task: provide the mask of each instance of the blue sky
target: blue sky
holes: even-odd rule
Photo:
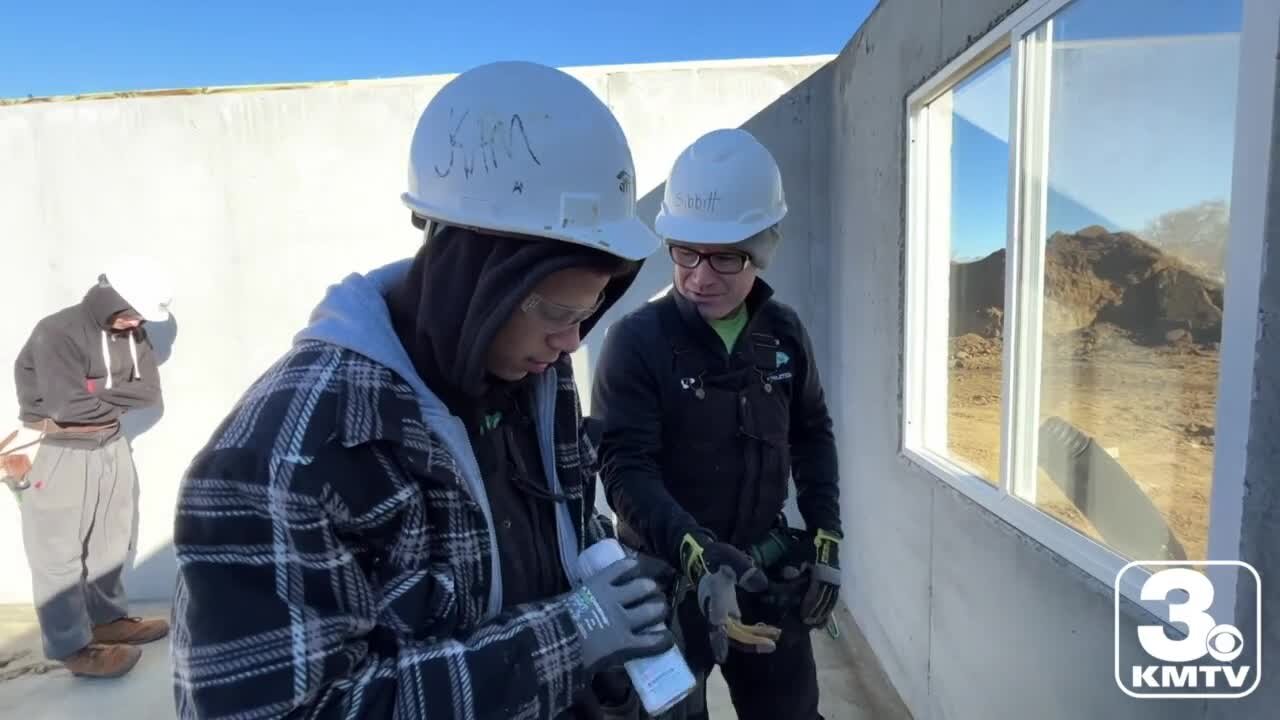
[[[1229,200],[1238,38],[1222,33],[1239,33],[1241,0],[1081,0],[1061,12],[1055,21],[1050,131],[1048,232],[1077,230],[1095,223],[1113,231],[1140,231],[1159,214],[1208,200]],[[1006,54],[957,87],[954,100],[952,162],[952,257],[960,259],[980,258],[1004,246],[1007,222],[1010,63]]]
[[[151,1],[39,3],[15,0],[0,23],[0,98],[124,90],[388,77],[458,71],[495,59],[524,58],[558,66],[814,54],[839,52],[873,8],[876,0],[797,0],[780,9],[776,0],[745,0],[736,3],[698,2],[601,3],[597,0],[545,0],[541,3],[504,0],[434,3],[384,0],[362,4],[332,0],[257,2],[237,0],[200,4]],[[1221,78],[1235,74],[1235,44],[1207,34],[1239,31],[1242,0],[1077,0],[1056,18],[1055,43],[1108,41],[1056,51],[1052,153],[1049,232],[1100,224],[1114,230],[1138,230],[1159,213],[1211,199],[1228,198],[1235,87]],[[957,92],[953,134],[953,257],[980,257],[1004,246],[1007,190],[1009,67],[1007,59]],[[1192,34],[1205,40],[1199,44],[1133,43],[1133,39]]]
[[[735,3],[658,0],[640,3],[591,0],[474,0],[447,3],[399,0],[358,2],[328,0],[255,2],[232,0],[205,3],[145,1],[111,2],[15,0],[6,5],[0,27],[0,98],[106,91],[387,77],[460,71],[496,59],[526,59],[559,66],[838,53],[873,8],[875,0],[798,0],[781,5],[774,0],[739,0]]]

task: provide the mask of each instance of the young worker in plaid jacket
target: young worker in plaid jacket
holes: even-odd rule
[[[644,556],[629,556],[596,575],[581,577],[577,554],[612,531],[594,512],[595,453],[584,432],[569,356],[604,312],[618,300],[660,242],[635,215],[634,164],[618,121],[587,87],[560,71],[529,63],[503,62],[472,69],[447,84],[424,109],[412,141],[408,190],[402,197],[427,240],[415,257],[333,285],[290,350],[248,390],[191,464],[181,489],[174,538],[180,570],[172,615],[175,701],[180,717],[614,718],[638,710],[620,665],[628,659],[656,655],[672,647],[662,584],[671,568]]]

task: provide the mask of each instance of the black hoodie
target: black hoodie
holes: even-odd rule
[[[545,598],[569,590],[560,563],[554,513],[554,498],[549,496],[531,415],[532,395],[530,380],[513,383],[502,381],[486,373],[486,355],[496,334],[538,283],[553,273],[571,267],[597,267],[616,274],[606,287],[600,309],[579,327],[584,338],[605,311],[619,300],[639,273],[640,263],[627,263],[598,251],[559,241],[492,236],[454,227],[442,227],[420,249],[404,282],[392,290],[387,300],[395,330],[424,382],[465,424],[483,476],[497,530],[503,579],[504,606]]]
[[[161,401],[161,389],[155,354],[144,330],[118,331],[110,329],[111,318],[118,313],[132,308],[111,286],[101,283],[89,289],[81,302],[44,318],[38,323],[14,363],[20,421],[31,423],[48,419],[63,427],[113,424],[129,409],[157,404]]]

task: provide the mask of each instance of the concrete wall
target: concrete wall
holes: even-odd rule
[[[167,599],[172,591],[173,559],[169,544],[177,485],[187,463],[250,382],[284,351],[326,286],[352,271],[361,271],[414,253],[419,241],[400,202],[411,132],[424,105],[449,77],[426,77],[390,81],[0,106],[0,246],[7,276],[0,290],[5,312],[0,314],[0,398],[13,403],[12,362],[38,317],[78,301],[99,272],[102,259],[124,250],[152,254],[172,266],[177,292],[174,322],[153,331],[172,352],[161,369],[166,393],[165,413],[134,418],[130,426],[141,482],[138,556],[128,584],[134,597]],[[792,197],[792,211],[783,228],[790,241],[769,276],[806,316],[815,303],[808,253],[801,246],[817,232],[809,224],[826,218],[821,188],[811,188],[813,161],[811,78],[829,58],[588,68],[572,70],[614,109],[633,144],[644,217],[651,221],[661,194],[660,183],[680,149],[712,128],[743,126],[756,130],[779,156]],[[16,505],[7,492],[0,499],[0,603],[29,603],[30,589]],[[669,282],[670,261],[662,254],[655,257],[619,311],[647,299]],[[592,345],[576,358],[589,371]]]
[[[1245,492],[1241,533],[1241,558],[1256,567],[1263,580],[1261,605],[1265,617],[1262,630],[1263,682],[1254,694],[1233,705],[1220,704],[1210,716],[1216,720],[1245,717],[1273,717],[1280,706],[1280,670],[1275,666],[1280,655],[1280,633],[1274,609],[1280,606],[1280,503],[1280,328],[1280,71],[1280,62],[1270,68],[1274,94],[1269,154],[1269,176],[1265,190],[1267,211],[1263,220],[1260,289],[1253,362],[1254,366],[1245,471]],[[1251,617],[1257,610],[1255,594],[1243,588],[1238,597],[1238,617]]]
[[[843,507],[848,549],[843,552],[850,609],[915,717],[919,719],[1022,718],[1202,718],[1207,706],[1201,701],[1138,701],[1123,694],[1113,680],[1113,598],[1111,590],[903,457],[901,452],[906,97],[1022,3],[1017,0],[894,0],[882,3],[840,55],[834,66],[831,129],[831,274],[828,287],[829,341],[835,352],[827,391],[834,397],[844,479]],[[1266,434],[1259,434],[1255,492],[1276,494],[1262,473],[1275,471],[1275,403],[1267,405]],[[1276,540],[1273,502],[1255,514],[1256,532]],[[1126,637],[1136,639],[1130,608],[1125,611]],[[1277,397],[1273,379],[1260,391]],[[1274,352],[1274,339],[1258,352]]]

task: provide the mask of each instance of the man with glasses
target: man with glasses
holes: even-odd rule
[[[841,584],[837,550],[841,536],[837,458],[829,415],[808,334],[793,310],[772,298],[773,291],[757,274],[767,267],[781,236],[778,225],[787,213],[780,172],[770,152],[745,130],[716,130],[699,139],[677,157],[654,228],[665,238],[675,267],[672,291],[611,326],[599,359],[593,393],[593,411],[602,424],[601,473],[623,542],[676,564],[683,574],[677,593],[679,635],[691,666],[702,681],[718,663],[740,718],[818,719],[818,691],[810,632],[829,623]],[[789,529],[782,511],[792,476],[806,530]],[[681,707],[679,717],[706,718],[705,684]]]
[[[144,619],[130,616],[122,577],[133,539],[136,472],[129,441],[121,431],[121,418],[130,411],[162,403],[157,359],[143,324],[168,320],[171,289],[167,279],[154,262],[147,258],[118,258],[109,265],[79,303],[40,320],[17,357],[15,371],[22,439],[5,458],[5,473],[17,493],[44,655],[63,664],[74,675],[99,678],[124,676],[141,658],[140,646],[166,636],[169,624],[162,618]]]
[[[192,463],[181,487],[174,539],[179,566],[173,652],[176,703],[179,717],[515,718],[548,719],[634,716],[639,707],[621,666],[627,659],[657,655],[673,646],[662,587],[663,563],[632,555],[589,577],[578,566],[579,553],[612,532],[594,512],[595,451],[585,436],[569,357],[599,318],[622,295],[660,241],[635,215],[634,166],[624,134],[608,108],[581,82],[558,70],[530,63],[502,61],[466,71],[442,88],[425,108],[411,142],[408,191],[401,196],[426,240],[415,256],[364,275],[352,274],[330,289],[290,351],[250,389]]]

